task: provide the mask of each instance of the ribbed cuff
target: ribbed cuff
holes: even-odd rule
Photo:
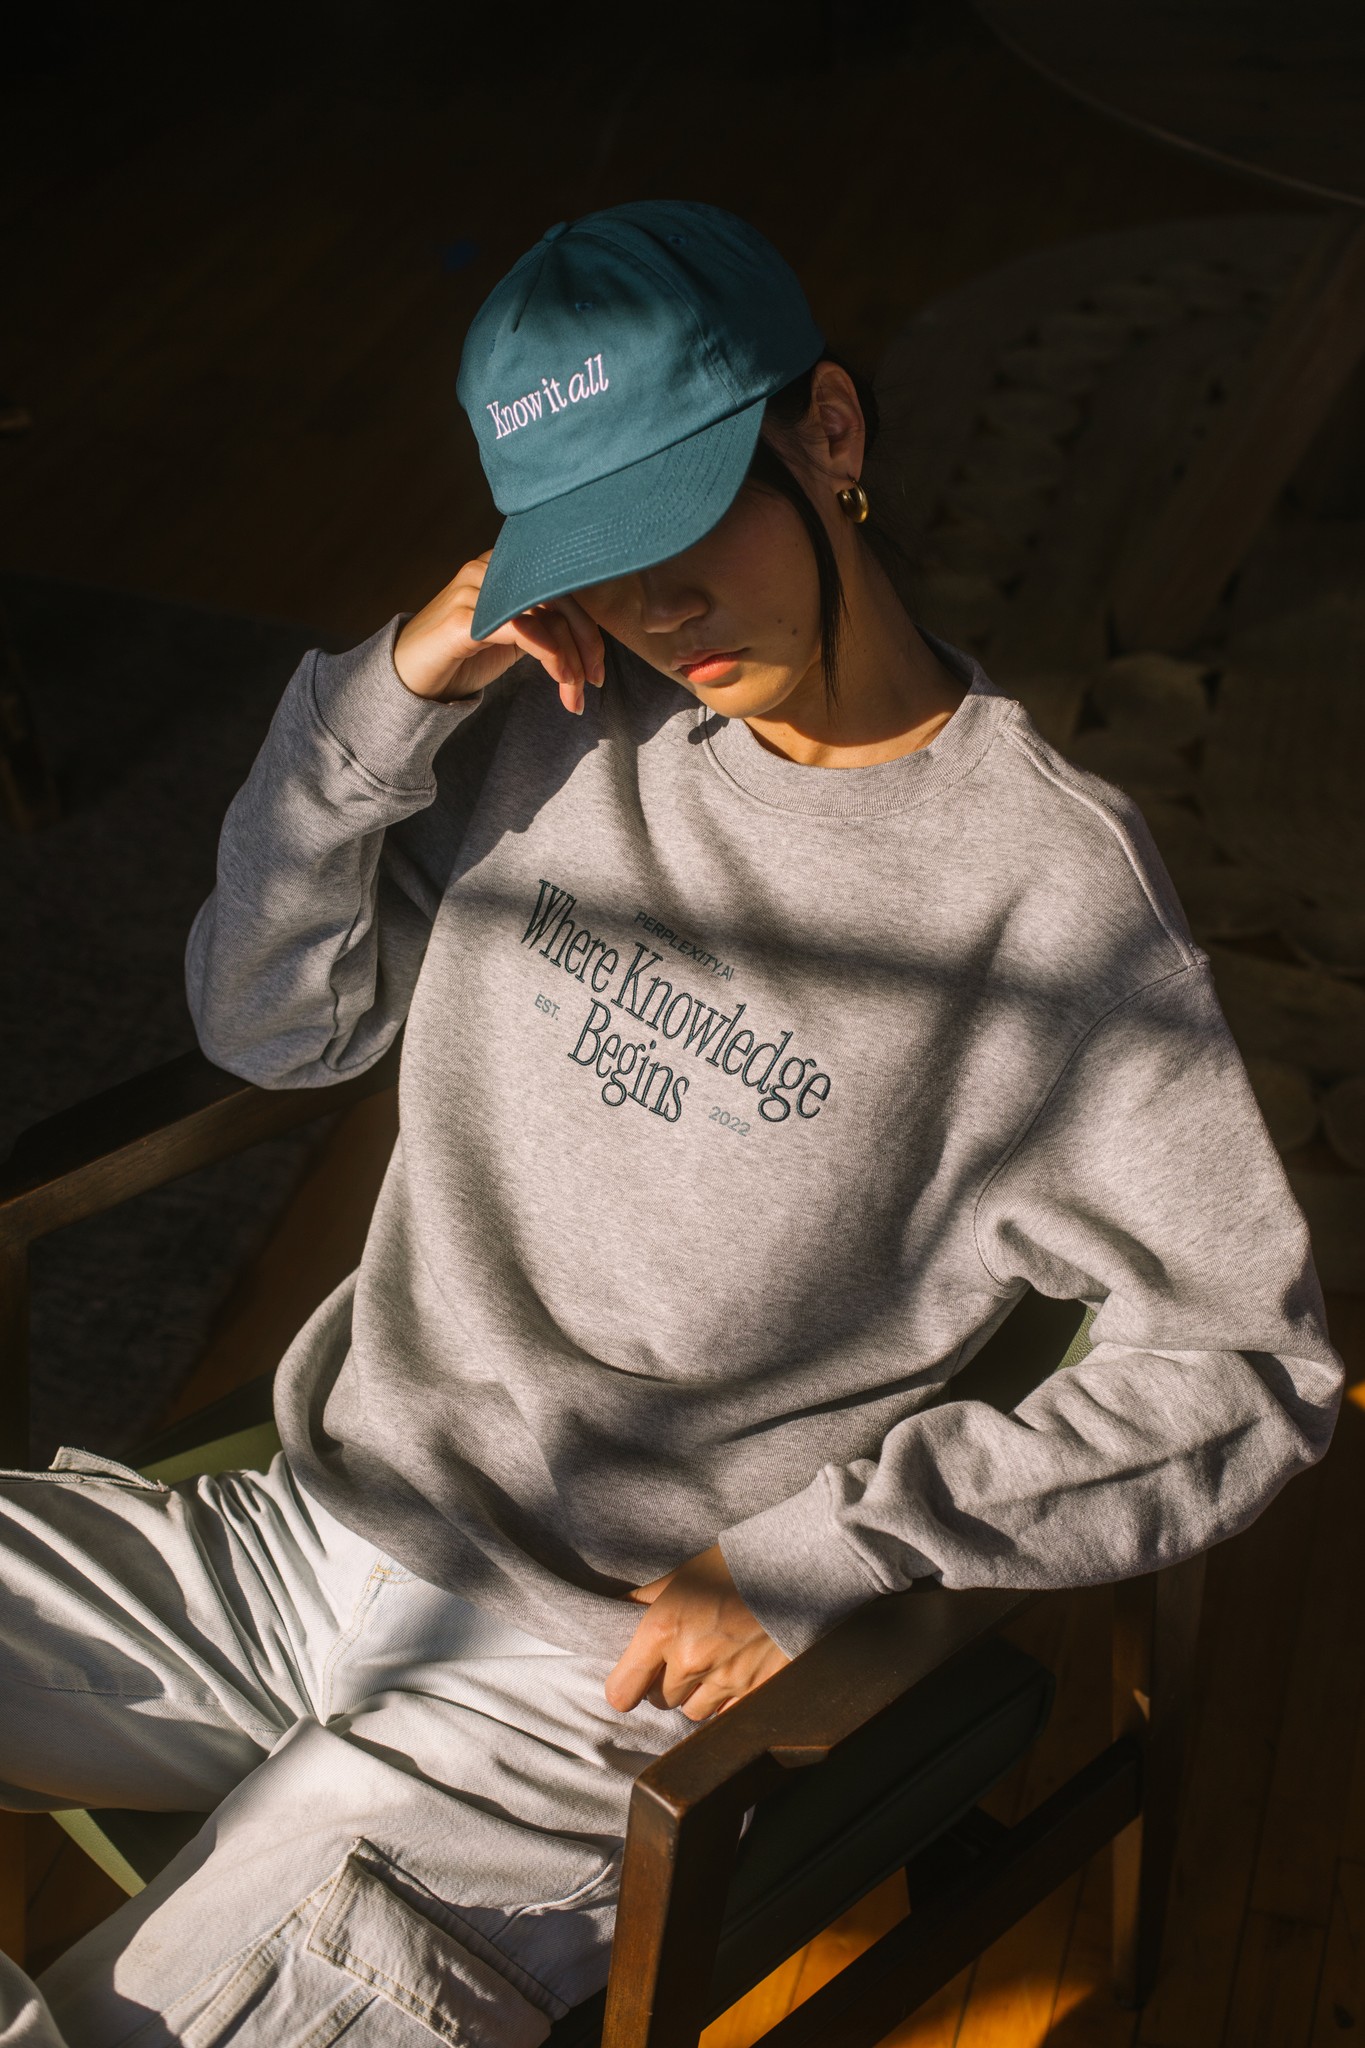
[[[463,719],[469,716],[483,700],[484,690],[450,703],[426,700],[406,688],[393,665],[396,639],[409,614],[399,614],[357,647],[338,655],[318,654],[314,668],[313,697],[315,712],[328,732],[371,778],[394,791],[426,791],[432,786],[432,765],[436,752]]]
[[[849,1613],[883,1591],[837,1530],[824,1471],[799,1493],[778,1502],[722,1532],[718,1540],[738,1592],[761,1625],[785,1653],[794,1658]]]

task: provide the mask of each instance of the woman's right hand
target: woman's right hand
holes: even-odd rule
[[[605,675],[602,633],[574,597],[568,593],[529,607],[481,639],[471,638],[470,627],[492,548],[462,565],[454,579],[402,627],[395,642],[394,665],[404,686],[418,696],[445,703],[474,695],[526,653],[534,656],[557,686],[566,709],[582,713],[585,679],[601,686]]]

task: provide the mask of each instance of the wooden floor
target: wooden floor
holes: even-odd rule
[[[1007,56],[959,0],[883,5],[735,0],[722,9],[518,9],[515,30],[489,38],[486,10],[337,2],[331,8],[201,10],[212,63],[188,48],[169,9],[77,10],[0,80],[0,264],[9,289],[0,340],[0,390],[29,403],[34,430],[0,442],[0,560],[7,566],[306,622],[343,645],[424,599],[495,536],[497,522],[453,388],[461,337],[495,281],[550,222],[637,196],[690,196],[733,207],[767,231],[798,269],[829,340],[871,364],[913,311],[1020,251],[1114,226],[1296,203],[1075,106]],[[1359,1387],[1323,1465],[1291,1484],[1242,1538],[1211,1553],[1197,1735],[1162,1987],[1140,2017],[1120,2012],[1106,1992],[1106,1859],[1049,1899],[893,2038],[938,2047],[1320,2048],[1365,2027],[1365,1345],[1365,1301],[1333,1301],[1331,1326]],[[350,1118],[233,1305],[181,1411],[275,1360],[309,1307],[353,1261],[387,1132],[380,1107]],[[1031,1806],[1106,1737],[1101,1589],[1052,1601],[1017,1632],[1060,1673],[1059,1704],[1043,1741],[988,1803],[1002,1818]],[[44,1817],[0,1835],[27,1858],[28,1964],[39,1969],[119,1897]],[[741,2048],[904,1909],[892,1882],[708,2031],[708,2048]],[[14,1946],[0,1882],[0,1946]],[[339,1212],[322,1195],[345,1185],[353,1203]]]

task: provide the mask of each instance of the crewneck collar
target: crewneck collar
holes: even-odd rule
[[[992,682],[974,656],[918,625],[921,637],[957,677],[969,685],[962,702],[927,746],[887,761],[846,768],[802,764],[772,752],[760,742],[742,718],[726,718],[698,703],[693,720],[708,758],[719,773],[749,795],[776,809],[850,820],[878,817],[918,806],[970,772],[982,758],[1015,702]]]

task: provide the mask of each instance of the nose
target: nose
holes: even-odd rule
[[[668,573],[667,564],[653,566],[636,572],[640,607],[639,614],[642,627],[650,633],[669,633],[706,613],[707,600],[695,587]]]

